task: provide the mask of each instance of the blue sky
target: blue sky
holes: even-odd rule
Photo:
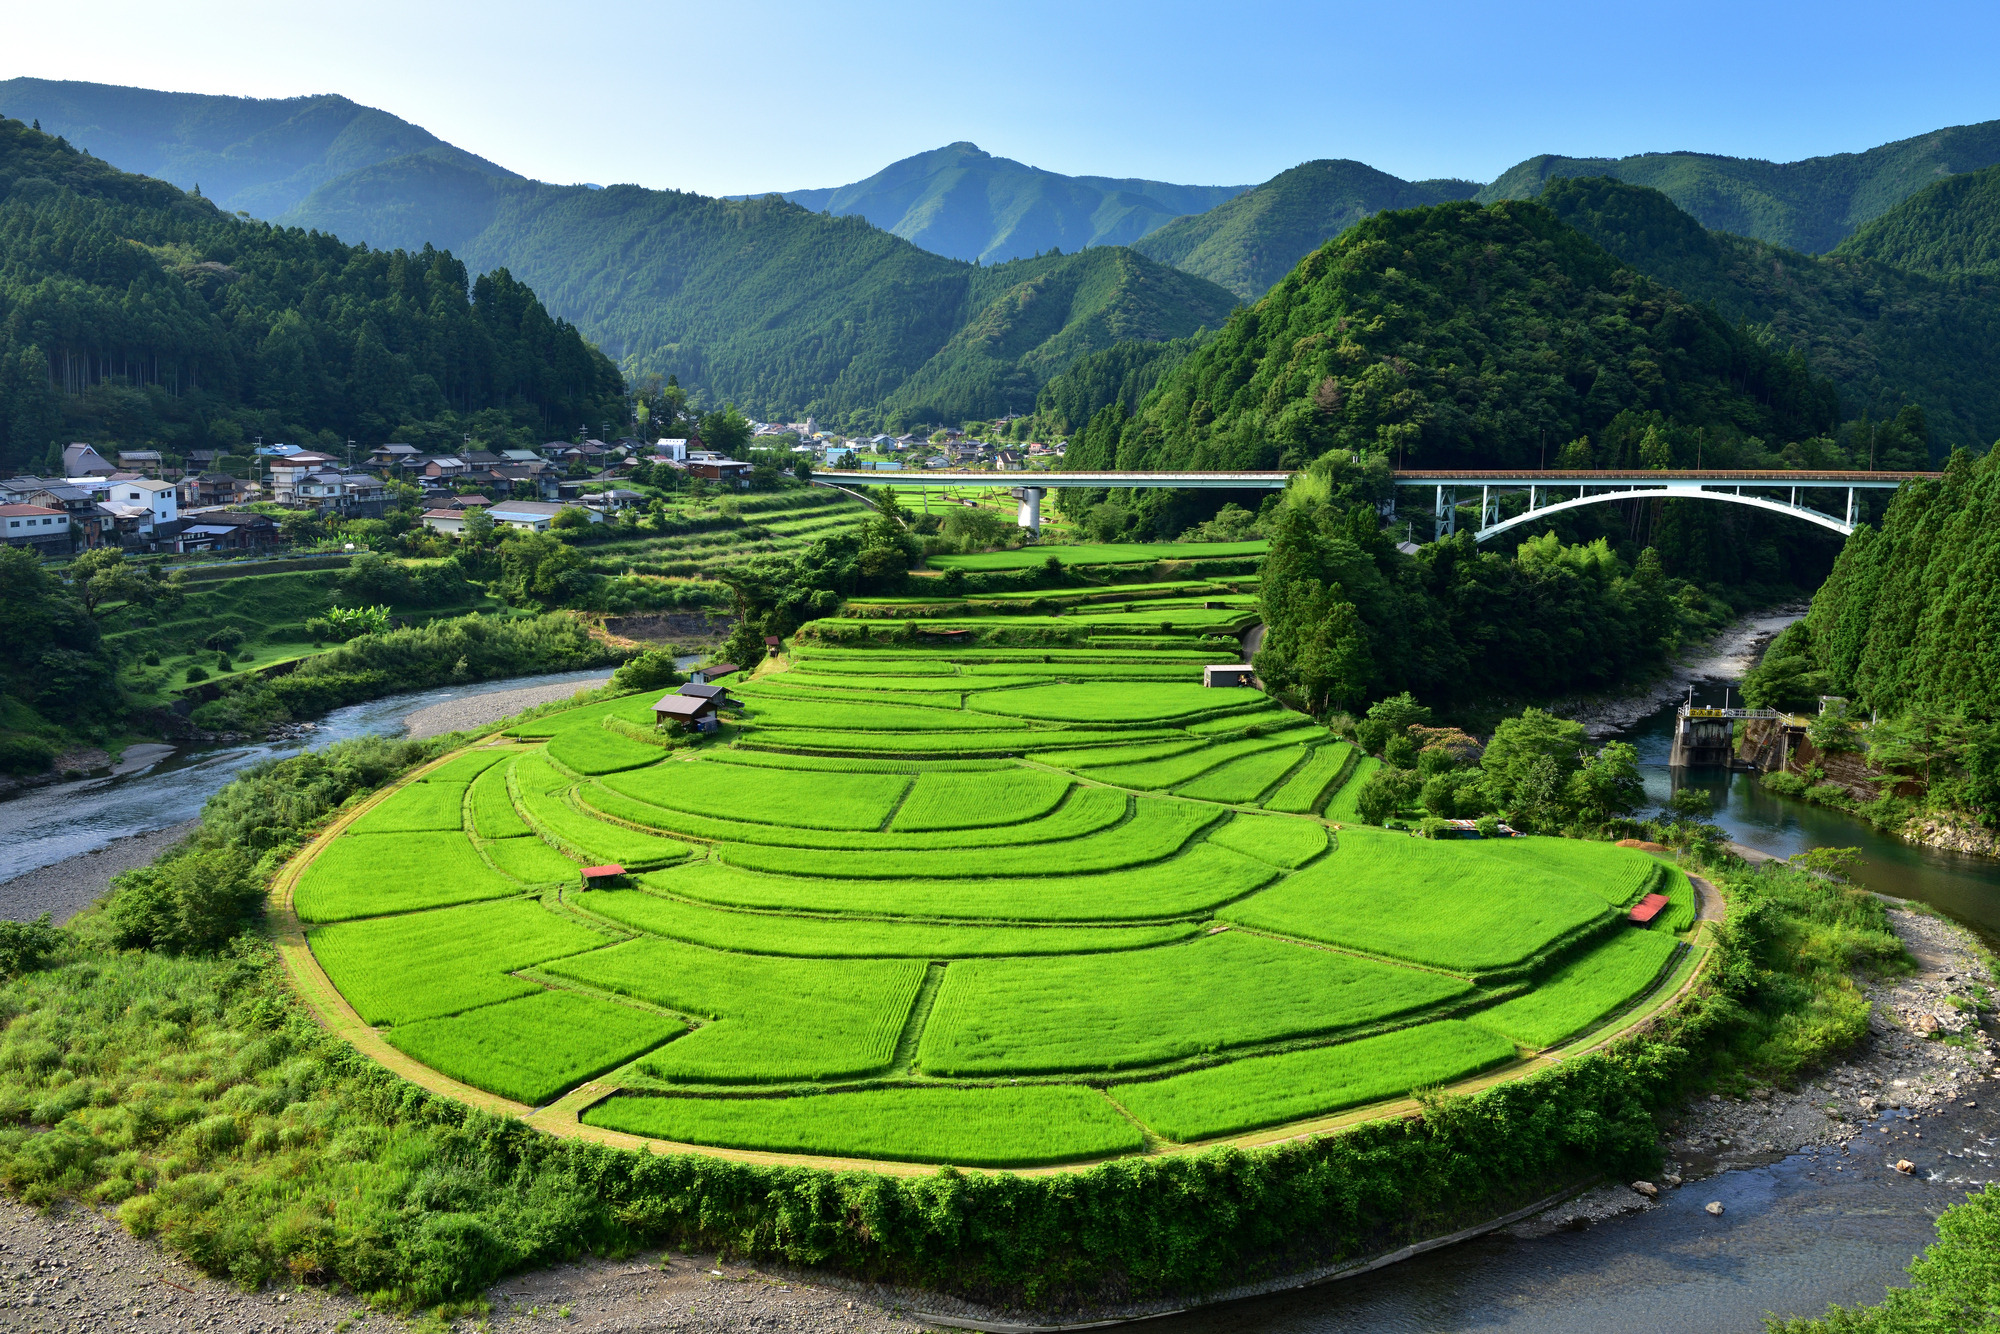
[[[1783,160],[1859,149],[1947,125],[2000,118],[2000,6],[1951,3],[1400,4],[1216,3],[797,3],[787,0],[689,4],[352,1],[338,5],[95,0],[84,19],[66,6],[20,6],[0,73],[270,97],[335,91],[418,123],[448,140],[541,180],[639,183],[719,194],[846,183],[906,155],[957,140],[1054,170],[1212,184],[1253,183],[1310,158],[1351,157],[1402,176],[1488,179],[1530,154],[1611,155],[1676,148]]]

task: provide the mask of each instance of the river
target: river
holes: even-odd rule
[[[208,798],[247,768],[268,759],[368,734],[401,735],[408,715],[431,706],[505,691],[601,681],[605,668],[510,678],[390,696],[334,710],[318,721],[315,730],[295,740],[179,751],[140,772],[31,789],[0,804],[0,883],[52,864],[106,847],[120,839],[180,825],[197,817]]]

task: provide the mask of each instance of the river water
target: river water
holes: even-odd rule
[[[315,730],[296,740],[183,750],[138,773],[32,789],[0,804],[0,882],[108,845],[117,839],[173,826],[197,817],[207,799],[246,768],[265,760],[368,734],[401,735],[407,715],[432,705],[496,692],[601,680],[606,670],[596,669],[511,678],[391,696],[334,710],[319,721]]]

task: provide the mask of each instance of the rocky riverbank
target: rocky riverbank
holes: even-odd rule
[[[455,731],[483,727],[533,706],[565,699],[579,691],[598,688],[610,680],[609,674],[602,678],[502,691],[493,691],[430,705],[405,716],[406,734],[410,739],[423,739]]]
[[[1946,920],[1898,907],[1890,912],[1891,923],[1918,967],[1906,977],[1862,982],[1872,1007],[1868,1036],[1855,1050],[1790,1091],[1759,1088],[1743,1099],[1715,1095],[1690,1105],[1666,1134],[1664,1170],[1654,1190],[1672,1190],[1720,1172],[1768,1165],[1801,1150],[1824,1147],[1851,1153],[1879,1150],[1925,1114],[1953,1104],[1972,1108],[1979,1081],[2000,1075],[1995,1039],[1981,1023],[1979,1007],[1992,1005],[1993,972],[1987,955],[1968,931]],[[1528,1230],[1581,1226],[1658,1206],[1658,1197],[1621,1183],[1602,1186],[1541,1216]]]
[[[1591,737],[1601,739],[1631,726],[1665,705],[1684,698],[1691,684],[1739,680],[1761,657],[1767,645],[1782,631],[1805,615],[1805,603],[1760,611],[1738,619],[1710,638],[1685,647],[1662,677],[1644,688],[1599,698],[1588,696],[1550,704],[1550,711],[1584,723]]]

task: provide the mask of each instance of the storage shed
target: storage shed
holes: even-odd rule
[[[663,696],[653,707],[657,729],[666,727],[669,723],[677,723],[689,731],[714,731],[717,725],[715,714],[716,700],[677,693]]]
[[[694,682],[689,682],[678,688],[678,693],[687,696],[714,701],[718,707],[735,703],[725,687]]]
[[[1203,670],[1203,685],[1213,687],[1239,687],[1252,685],[1254,672],[1250,664],[1237,664],[1206,665]]]
[[[581,888],[588,891],[599,884],[614,881],[625,874],[624,868],[616,863],[581,868]]]
[[[690,672],[690,682],[697,684],[709,684],[721,677],[740,671],[736,664],[725,662],[698,668]]]
[[[1629,920],[1635,924],[1643,925],[1651,923],[1669,904],[1667,896],[1657,893],[1648,893],[1628,913]]]

